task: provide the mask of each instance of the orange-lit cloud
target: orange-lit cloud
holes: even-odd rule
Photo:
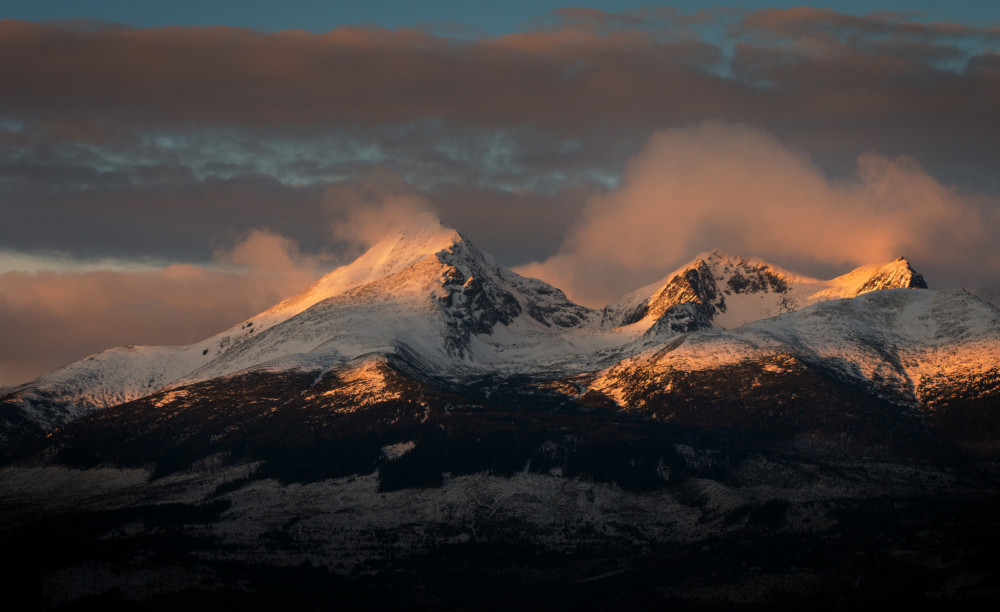
[[[343,213],[343,218],[335,222],[333,228],[334,236],[342,240],[356,243],[359,248],[368,248],[391,231],[405,228],[410,218],[422,212],[433,212],[426,199],[410,193],[401,193],[382,197],[376,202],[365,202],[353,199],[336,201],[336,206]],[[327,198],[332,199],[337,196],[328,193]]]
[[[267,231],[254,231],[233,248],[217,251],[212,265],[177,264],[155,269],[124,271],[94,271],[77,273],[37,272],[10,272],[0,275],[0,346],[0,384],[17,384],[106,348],[127,344],[185,344],[205,338],[306,288],[331,263],[300,254],[294,242]]]
[[[577,226],[571,230],[560,252],[547,260],[521,267],[518,272],[547,280],[586,304],[601,305],[644,283],[658,278],[700,251],[721,248],[732,253],[759,256],[775,262],[814,268],[824,265],[845,268],[868,263],[885,262],[902,255],[936,270],[974,261],[982,268],[1000,271],[1000,260],[989,242],[998,228],[995,217],[986,218],[974,201],[939,183],[911,160],[867,153],[860,156],[852,176],[831,180],[802,153],[795,152],[764,131],[742,125],[713,122],[694,127],[659,131],[628,164],[619,190],[591,199]]]

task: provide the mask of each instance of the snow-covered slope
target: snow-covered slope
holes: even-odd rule
[[[916,405],[927,399],[943,381],[950,385],[989,384],[1000,388],[1000,309],[961,290],[936,291],[895,289],[866,292],[857,297],[819,302],[801,310],[754,322],[734,330],[708,329],[675,338],[672,342],[650,348],[604,371],[592,384],[624,405],[635,404],[635,398],[627,399],[636,371],[666,384],[672,373],[704,371],[746,362],[769,363],[772,369],[787,359],[819,368],[844,380],[854,380],[886,398]]]
[[[443,227],[433,215],[425,213],[415,216],[405,229],[392,233],[372,247],[354,262],[336,269],[321,278],[303,293],[283,301],[272,308],[253,317],[234,329],[247,329],[246,324],[252,322],[258,333],[297,314],[326,299],[392,275],[409,267],[428,255],[441,251],[463,239],[455,230]],[[222,337],[231,337],[233,329],[224,333]]]
[[[196,371],[219,357],[250,342],[264,331],[302,312],[319,302],[408,268],[420,259],[460,241],[461,237],[453,230],[443,228],[432,216],[418,216],[405,230],[391,234],[351,264],[336,269],[323,277],[305,292],[289,299],[217,335],[192,345],[179,347],[131,346],[110,349],[59,369],[25,385],[7,389],[2,401],[13,403],[49,404],[59,402],[64,403],[72,418],[96,408],[117,404],[144,396]],[[57,414],[53,414],[43,422],[48,429],[64,420]]]
[[[200,355],[200,344],[186,347],[121,347],[107,350],[59,369],[30,383],[13,388],[0,399],[0,423],[12,427],[30,426],[41,431],[47,431],[100,408],[117,404],[148,395],[189,372]],[[7,441],[6,429],[0,428],[0,445]]]
[[[599,314],[569,301],[561,291],[535,279],[526,279],[501,267],[454,230],[445,228],[432,216],[423,216],[380,242],[357,260],[321,278],[310,289],[215,336],[187,347],[125,347],[105,351],[8,391],[0,400],[4,410],[0,418],[10,427],[27,422],[43,432],[97,409],[136,399],[173,384],[186,384],[256,368],[324,370],[368,353],[406,352],[423,360],[428,369],[443,373],[538,370],[573,359],[587,367],[591,353],[623,342],[614,334],[592,330]]]
[[[497,266],[494,260],[455,232],[447,231],[407,251],[407,265],[374,266],[385,273],[330,295],[285,320],[221,348],[217,357],[191,373],[184,381],[203,380],[255,367],[323,369],[366,354],[405,351],[419,356],[430,369],[443,373],[491,370],[503,362],[513,367],[531,368],[547,354],[572,352],[571,330],[585,328],[596,313],[568,301],[562,292],[538,280],[524,278]]]

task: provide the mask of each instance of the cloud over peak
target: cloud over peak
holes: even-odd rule
[[[913,160],[866,153],[858,157],[854,172],[846,178],[832,179],[800,152],[794,151],[766,131],[740,124],[709,122],[690,127],[658,131],[627,164],[620,188],[592,198],[558,253],[544,261],[521,267],[518,271],[554,283],[585,304],[601,305],[640,285],[654,280],[696,253],[716,248],[815,269],[819,266],[851,266],[888,261],[904,253],[937,272],[973,258],[1000,269],[1000,262],[989,247],[990,228],[984,228],[985,217],[975,203],[933,179]]]

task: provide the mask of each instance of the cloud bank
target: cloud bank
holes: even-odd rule
[[[718,119],[758,126],[811,156],[827,173],[850,173],[858,155],[871,149],[891,157],[910,156],[945,183],[1000,193],[995,161],[1000,157],[1000,28],[916,21],[914,15],[881,13],[862,17],[809,8],[755,11],[709,10],[686,14],[670,8],[613,13],[578,8],[561,10],[522,31],[498,37],[455,37],[418,30],[347,27],[320,34],[297,31],[267,33],[232,27],[133,28],[113,25],[0,21],[0,84],[0,248],[26,251],[59,249],[81,257],[149,257],[172,261],[207,262],[212,241],[263,226],[296,239],[307,252],[323,249],[328,221],[322,198],[328,187],[385,171],[397,174],[414,194],[426,199],[512,265],[550,255],[534,244],[562,235],[580,207],[570,201],[615,184],[625,158],[635,154],[652,131]]]
[[[962,268],[977,261],[976,276],[1000,271],[1000,258],[991,242],[1000,226],[981,206],[982,202],[939,183],[912,160],[867,153],[858,157],[854,171],[844,178],[830,178],[803,153],[792,150],[768,132],[745,125],[711,122],[692,127],[659,131],[651,137],[644,148],[627,163],[620,189],[592,198],[558,253],[543,261],[520,267],[517,272],[549,281],[583,303],[598,306],[662,276],[697,253],[719,247],[731,253],[758,256],[797,270],[842,270],[863,264],[887,262],[903,254],[941,286],[962,280]]]
[[[267,231],[256,230],[230,249],[217,250],[212,265],[175,264],[157,269],[71,273],[44,272],[10,272],[0,275],[0,319],[6,323],[0,328],[0,385],[18,384],[93,353],[122,344],[186,344],[208,337],[307,288],[329,263],[300,253],[293,240]]]

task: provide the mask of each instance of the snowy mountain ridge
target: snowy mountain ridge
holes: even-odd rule
[[[926,288],[926,284],[903,257],[883,266],[866,266],[829,281],[805,277],[757,259],[729,256],[719,250],[704,254],[656,284],[645,287],[598,311],[572,303],[559,289],[504,269],[464,237],[428,215],[377,243],[357,260],[324,276],[309,289],[211,338],[183,347],[121,347],[99,353],[8,391],[0,399],[8,439],[46,431],[99,409],[144,397],[158,391],[254,370],[321,372],[344,367],[367,355],[407,355],[420,362],[420,370],[457,381],[484,377],[521,375],[552,379],[587,372],[607,371],[598,381],[618,398],[613,375],[627,364],[659,364],[671,368],[699,368],[702,362],[788,353],[844,367],[847,376],[915,389],[926,376],[934,376],[958,355],[985,373],[975,351],[964,348],[980,341],[988,350],[977,355],[994,356],[1000,343],[996,308],[965,294],[904,291],[905,297],[868,297],[887,289]],[[966,315],[979,323],[970,327],[948,321]],[[921,368],[907,367],[904,362],[938,364]]]
[[[822,301],[853,297],[869,291],[891,288],[928,288],[923,277],[912,269],[903,257],[882,266],[863,266],[832,280],[821,280],[794,273],[759,259],[729,255],[717,249],[699,255],[692,261],[656,282],[627,295],[604,309],[605,319],[615,326],[632,325],[648,328],[670,308],[683,303],[697,304],[699,309],[718,328],[733,329],[751,322],[794,311]]]
[[[984,381],[995,389],[1000,383],[1000,309],[961,290],[919,291],[891,289],[866,292],[855,298],[820,301],[807,308],[751,323],[733,330],[706,330],[678,337],[675,341],[647,349],[605,371],[591,384],[624,406],[637,403],[626,399],[628,380],[638,369],[665,381],[672,372],[696,372],[747,362],[780,363],[784,357],[837,374],[839,378],[870,387],[887,398],[915,406],[933,394],[942,381],[954,386]]]

